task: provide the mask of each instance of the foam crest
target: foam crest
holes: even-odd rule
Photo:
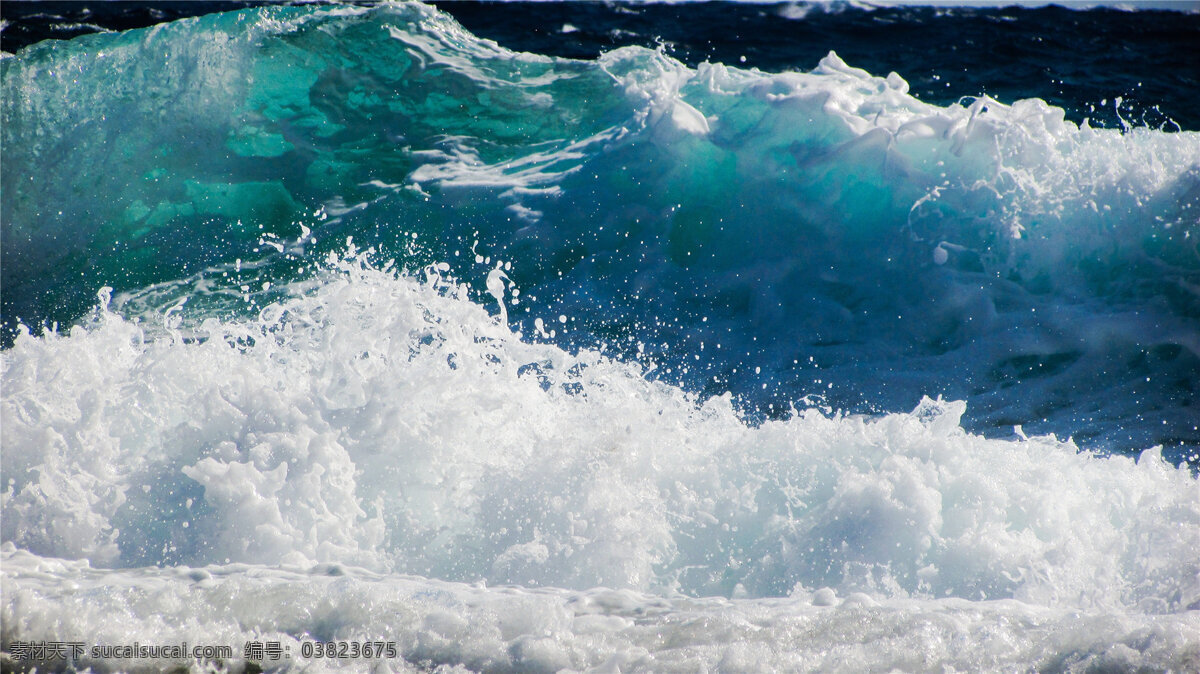
[[[879,598],[1017,599],[1032,605],[1161,613],[1194,610],[1200,598],[1194,545],[1200,525],[1200,489],[1186,469],[1171,468],[1152,450],[1139,459],[1095,458],[1049,436],[1002,442],[968,434],[959,427],[964,404],[925,400],[914,412],[873,418],[828,416],[811,409],[754,427],[742,421],[726,396],[701,401],[591,349],[571,354],[553,345],[523,341],[465,296],[466,289],[431,267],[420,280],[350,259],[322,272],[317,286],[301,286],[251,319],[205,319],[189,333],[148,329],[102,308],[88,324],[65,335],[23,336],[3,356],[3,540],[40,555],[88,560],[98,566],[339,563],[450,580],[575,588],[601,586],[697,596],[806,597],[822,587]]]

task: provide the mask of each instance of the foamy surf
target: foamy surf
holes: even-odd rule
[[[523,341],[431,267],[424,281],[350,260],[322,272],[318,285],[266,306],[255,319],[205,320],[187,335],[145,327],[104,309],[68,335],[24,336],[3,354],[5,641],[79,638],[244,641],[251,635],[289,641],[386,634],[404,644],[402,660],[489,669],[586,669],[616,663],[653,669],[739,668],[764,658],[771,668],[875,667],[976,669],[1035,662],[1063,670],[1115,663],[1185,670],[1198,654],[1200,487],[1186,468],[1169,466],[1153,449],[1134,459],[1094,457],[1050,436],[1003,441],[968,434],[958,425],[963,403],[924,400],[912,413],[863,418],[799,411],[791,419],[748,425],[724,397],[700,400],[597,352]]]
[[[254,659],[255,666],[300,671],[537,671],[1003,671],[1033,669],[1045,671],[1193,671],[1198,657],[1195,613],[1152,616],[1056,609],[1010,600],[971,602],[958,599],[895,599],[879,601],[861,593],[841,597],[830,591],[776,599],[658,597],[632,591],[599,588],[581,591],[484,586],[397,575],[382,576],[359,569],[335,566],[279,568],[239,565],[111,570],[92,569],[85,563],[40,558],[4,545],[5,628],[24,638],[44,636],[87,643],[238,644],[275,642],[288,657]],[[296,657],[313,640],[392,643],[401,657],[385,661]],[[101,671],[160,671],[163,660],[114,659],[100,662],[83,659],[77,664]],[[245,664],[241,657],[219,663],[237,672]]]

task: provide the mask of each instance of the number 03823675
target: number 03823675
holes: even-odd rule
[[[362,658],[366,659],[379,658],[389,659],[399,657],[395,641],[332,641],[326,642],[306,641],[301,643],[301,656],[305,658]]]

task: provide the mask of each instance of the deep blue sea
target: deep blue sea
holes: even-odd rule
[[[431,671],[1190,671],[1200,666],[1200,21],[1195,2],[1121,7],[928,7],[886,3],[514,3],[4,2],[1,16],[0,413],[5,667],[157,668],[152,659],[22,659],[17,645],[38,642],[231,644],[233,658],[176,659],[193,666]],[[311,658],[312,642],[394,640],[395,657]],[[247,640],[280,642],[291,656],[267,661],[242,651]]]

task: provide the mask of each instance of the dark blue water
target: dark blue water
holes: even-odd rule
[[[738,4],[715,2],[671,4],[500,2],[434,2],[476,35],[495,40],[509,49],[586,60],[621,46],[661,47],[689,66],[706,60],[774,71],[807,70],[831,49],[850,62],[873,73],[902,72],[916,97],[943,104],[984,92],[1004,101],[1038,97],[1066,110],[1071,120],[1089,119],[1094,125],[1119,126],[1122,118],[1138,124],[1200,130],[1200,115],[1191,92],[1200,86],[1200,13],[1155,9],[1132,12],[1113,8],[1073,9],[1055,5],[1034,8],[918,7],[863,8],[843,3],[784,3]],[[8,1],[0,13],[9,24],[0,36],[4,51],[14,52],[44,39],[66,39],[101,30],[128,30],[186,17],[279,3],[182,1],[34,2]],[[1113,101],[1123,97],[1123,113]],[[1180,10],[1196,3],[1179,2]]]

